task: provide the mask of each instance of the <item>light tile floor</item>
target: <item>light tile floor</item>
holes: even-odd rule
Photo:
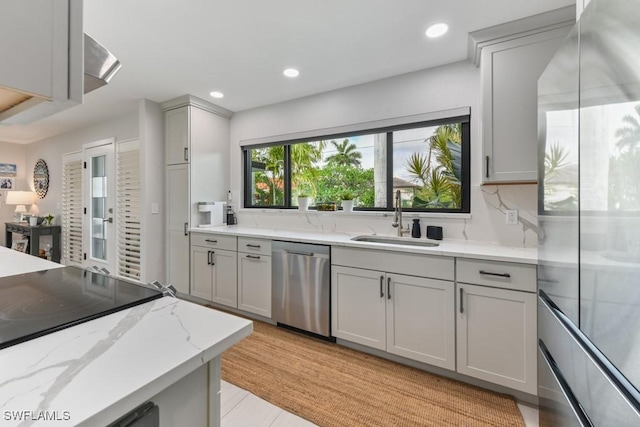
[[[222,381],[221,390],[221,423],[222,427],[304,427],[310,427],[315,425],[268,402],[232,384]],[[538,410],[530,405],[517,404],[525,421],[526,427],[538,427]]]

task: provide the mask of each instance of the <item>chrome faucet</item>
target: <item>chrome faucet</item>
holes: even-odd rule
[[[392,227],[398,228],[397,236],[401,237],[405,234],[409,234],[410,231],[408,225],[406,229],[403,229],[402,220],[402,212],[401,197],[401,193],[398,189],[395,194],[395,202],[394,217],[392,223]]]

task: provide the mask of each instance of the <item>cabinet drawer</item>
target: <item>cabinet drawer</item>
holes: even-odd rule
[[[446,280],[454,281],[454,260],[452,257],[440,256],[434,256],[401,252],[370,250],[353,249],[349,248],[332,247],[332,264],[349,267],[360,268],[379,271]]]
[[[532,292],[536,292],[536,266],[534,265],[501,262],[480,260],[462,259],[458,259],[456,265],[456,281],[462,283],[476,284],[501,288]]]
[[[220,235],[205,233],[191,233],[191,244],[196,246],[200,246],[235,251],[237,250],[237,240],[236,236]]]
[[[268,240],[238,237],[238,251],[241,252],[253,254],[260,254],[262,255],[271,256],[271,242],[272,241]]]

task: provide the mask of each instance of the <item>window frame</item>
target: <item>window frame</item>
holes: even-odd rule
[[[345,138],[366,135],[386,133],[387,153],[391,153],[386,160],[387,186],[387,206],[383,208],[377,207],[355,207],[354,212],[389,212],[394,210],[393,177],[393,132],[397,131],[457,123],[461,123],[461,134],[462,156],[461,160],[462,178],[461,182],[462,190],[461,208],[455,209],[441,209],[403,208],[403,212],[425,213],[470,214],[470,186],[471,171],[470,152],[471,148],[470,135],[470,113],[448,117],[396,125],[358,130],[354,131],[325,134],[315,136],[241,146],[243,167],[242,171],[243,183],[243,209],[298,209],[292,203],[290,150],[292,145],[320,140],[337,140]],[[251,150],[272,147],[275,146],[284,146],[284,169],[283,173],[284,197],[284,205],[252,205],[253,195],[253,188],[250,188],[252,169],[252,161],[249,154]]]

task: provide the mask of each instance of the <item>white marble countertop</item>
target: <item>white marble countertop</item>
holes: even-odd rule
[[[0,246],[0,277],[2,277],[31,272],[64,267],[63,265],[56,263],[8,248]]]
[[[514,262],[528,264],[537,264],[537,248],[517,248],[501,246],[496,244],[461,240],[453,240],[431,241],[440,244],[435,247],[428,247],[354,241],[349,239],[359,234],[331,232],[312,232],[295,230],[273,229],[264,229],[235,225],[226,226],[191,228],[190,232],[227,234],[245,237],[263,238],[275,240],[324,244],[336,246],[355,247],[363,249],[386,250],[444,256],[448,256],[498,261]],[[406,240],[413,240],[408,236]],[[424,238],[420,240],[428,240]]]
[[[106,425],[208,362],[252,332],[251,321],[171,297],[165,297],[0,350],[0,410],[3,426],[23,425],[88,426]],[[43,410],[63,418],[67,413],[69,420],[26,422],[7,420],[7,411],[26,411],[35,416]]]

